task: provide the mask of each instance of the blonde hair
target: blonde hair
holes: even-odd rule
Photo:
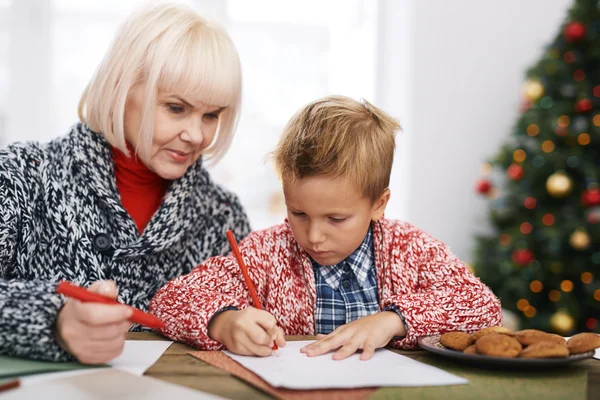
[[[80,120],[88,125],[91,130],[102,133],[110,144],[128,154],[124,130],[124,115],[127,98],[135,85],[146,83],[140,131],[139,152],[143,160],[148,160],[153,137],[157,92],[162,91],[180,90],[182,97],[191,94],[200,95],[203,103],[226,108],[220,114],[216,137],[203,154],[217,162],[229,148],[238,121],[241,99],[241,68],[238,53],[228,34],[220,26],[206,20],[191,8],[178,4],[161,3],[153,6],[147,6],[136,11],[121,25],[111,46],[81,97],[78,110]]]
[[[395,147],[395,134],[400,128],[399,123],[381,110],[364,100],[360,103],[350,98],[342,96],[330,96],[315,101],[305,106],[292,117],[285,127],[274,154],[276,169],[283,183],[316,175],[325,175],[333,178],[347,177],[354,183],[363,195],[373,200],[377,199],[389,185]]]

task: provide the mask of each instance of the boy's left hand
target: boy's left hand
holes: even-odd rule
[[[367,360],[371,358],[377,348],[385,347],[394,336],[404,336],[406,333],[405,328],[399,316],[394,311],[384,311],[354,321],[339,327],[328,335],[318,335],[317,340],[309,345],[302,348],[300,351],[310,357],[324,354],[332,350],[338,349],[332,357],[335,360],[341,360],[353,354],[358,350],[362,350],[360,360]]]

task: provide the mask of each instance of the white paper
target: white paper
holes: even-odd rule
[[[274,387],[283,387],[291,389],[318,389],[341,388],[376,387],[386,386],[401,387],[433,386],[467,384],[468,380],[385,349],[378,349],[371,360],[365,361],[359,359],[360,354],[355,354],[343,360],[332,360],[332,353],[316,357],[308,357],[300,352],[300,348],[313,341],[294,341],[287,343],[285,347],[279,349],[279,356],[259,357],[240,356],[227,351],[223,352],[262,378]]]
[[[21,385],[26,386],[68,377],[92,373],[112,368],[128,372],[134,375],[141,376],[148,368],[154,364],[173,342],[171,341],[149,341],[127,340],[124,347],[122,354],[107,363],[111,367],[58,372],[54,373],[39,374],[27,376],[20,378]]]
[[[120,370],[106,368],[83,376],[73,376],[58,380],[53,380],[37,385],[31,385],[12,390],[0,396],[1,400],[30,400],[34,399],[55,400],[128,400],[133,399],[156,400],[225,400],[217,396],[145,376],[139,377]]]

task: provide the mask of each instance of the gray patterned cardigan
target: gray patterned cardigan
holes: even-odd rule
[[[45,144],[33,143],[17,143],[0,150],[0,354],[59,361],[73,358],[60,348],[53,335],[53,325],[65,299],[55,293],[56,282],[65,279],[86,286],[99,279],[114,279],[119,287],[119,301],[147,311],[149,301],[158,289],[174,277],[187,273],[208,257],[229,252],[225,232],[231,228],[239,239],[248,235],[250,229],[247,217],[236,196],[214,184],[200,161],[190,167],[184,176],[172,183],[159,209],[140,237],[134,222],[121,204],[116,183],[110,146],[102,136],[91,131],[83,124],[78,124],[65,136]]]

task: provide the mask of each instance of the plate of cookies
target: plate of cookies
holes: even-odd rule
[[[503,368],[504,367],[527,368],[531,367],[536,369],[563,365],[593,357],[595,348],[600,348],[600,335],[593,333],[581,333],[573,336],[567,340],[562,336],[533,329],[528,329],[514,332],[504,327],[497,326],[485,328],[472,333],[460,332],[448,332],[441,335],[424,336],[419,338],[419,344],[422,349],[433,353],[460,361],[482,366]]]

